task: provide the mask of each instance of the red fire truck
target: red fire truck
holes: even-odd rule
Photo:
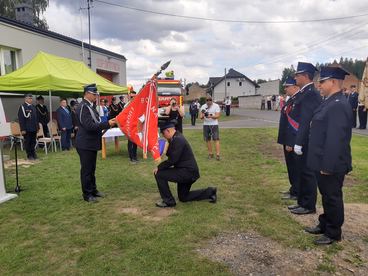
[[[164,112],[165,107],[169,106],[170,104],[170,100],[171,98],[175,98],[178,104],[182,105],[183,104],[183,100],[184,90],[182,86],[182,84],[180,80],[167,79],[158,79],[157,82],[157,89],[158,101],[159,113],[161,116]]]

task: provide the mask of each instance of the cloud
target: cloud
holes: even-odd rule
[[[221,76],[225,68],[233,68],[253,79],[273,79],[281,76],[283,68],[292,64],[296,65],[298,60],[313,62],[325,62],[337,59],[342,55],[354,58],[366,58],[366,49],[361,45],[367,45],[368,29],[363,17],[346,20],[308,23],[261,24],[243,23],[231,23],[186,19],[146,13],[109,5],[94,0],[92,10],[92,36],[94,44],[127,56],[127,80],[134,83],[142,83],[154,73],[163,62],[172,59],[171,67],[179,78],[206,84],[209,76]],[[231,0],[226,1],[212,0],[150,0],[132,1],[104,0],[110,3],[120,4],[141,9],[180,15],[236,20],[297,20],[340,17],[359,14],[368,12],[368,5],[367,1],[353,0],[349,1],[311,0],[288,1],[276,0],[255,1]],[[52,1],[45,15],[51,30],[81,39],[79,6],[86,7],[86,1],[58,0]],[[87,25],[86,10],[82,10],[82,15],[84,39],[87,40]]]

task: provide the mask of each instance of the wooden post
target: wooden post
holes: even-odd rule
[[[115,138],[114,136],[115,144],[115,152],[119,152],[120,151],[119,138],[117,135]]]

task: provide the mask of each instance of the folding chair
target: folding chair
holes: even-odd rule
[[[13,139],[11,139],[11,145],[10,149],[11,151],[15,142],[16,144],[17,140],[19,141],[21,148],[22,152],[23,150],[23,144],[24,138],[21,133],[20,126],[18,122],[11,122],[10,126],[11,128],[11,132],[12,136],[16,137],[17,139],[18,140]]]

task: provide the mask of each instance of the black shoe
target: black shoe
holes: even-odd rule
[[[290,210],[291,210],[299,208],[300,206],[296,204],[297,205],[290,205],[286,207]]]
[[[291,212],[291,213],[299,215],[309,214],[313,214],[317,212],[314,210],[310,210],[303,207],[298,207],[298,208],[290,210]]]
[[[137,160],[133,159],[131,159],[130,162],[132,164],[137,164],[139,162]]]
[[[323,235],[321,236],[314,241],[314,244],[317,245],[328,245],[341,240],[342,239],[333,239],[325,235]]]
[[[280,198],[283,200],[297,200],[297,197],[293,195],[287,194],[286,194]]]
[[[84,200],[91,203],[97,203],[98,202],[96,197],[92,196],[86,196],[88,197],[84,197]]]
[[[216,155],[216,160],[219,161],[220,161],[220,155]]]
[[[208,157],[208,159],[213,159],[214,158],[214,154],[209,154]]]
[[[209,202],[212,203],[216,203],[217,201],[217,188],[215,187],[213,187],[212,190],[213,191],[211,197],[210,195]]]
[[[98,191],[94,193],[93,194],[94,197],[99,197],[103,198],[106,196],[104,194]]]
[[[166,208],[175,207],[176,204],[168,204],[163,201],[158,201],[157,203],[156,201],[156,206],[162,208]]]
[[[318,225],[314,227],[306,227],[305,226],[304,231],[311,234],[323,234],[323,232],[321,228]]]

